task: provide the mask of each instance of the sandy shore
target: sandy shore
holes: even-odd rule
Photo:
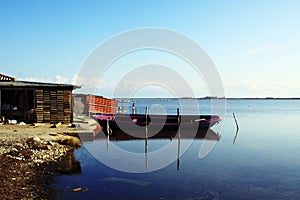
[[[56,128],[50,128],[50,124],[38,126],[26,125],[0,125],[0,199],[51,199],[51,188],[49,188],[50,183],[57,173],[58,162],[66,156],[68,152],[80,147],[80,140],[76,137],[69,136],[64,133],[71,132],[75,133],[77,129],[63,125]]]

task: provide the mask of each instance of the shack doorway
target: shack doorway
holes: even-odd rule
[[[30,89],[22,90],[18,90],[2,89],[1,92],[1,115],[2,119],[9,120],[16,120],[19,122],[32,123],[36,121],[35,111],[35,94],[34,90],[28,90]]]

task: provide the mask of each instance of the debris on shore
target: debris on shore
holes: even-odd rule
[[[69,152],[73,153],[72,159],[74,160],[74,149],[81,147],[80,139],[72,136],[60,134],[69,128],[60,125],[55,132],[47,126],[35,127],[11,125],[2,125],[0,131],[0,199],[49,199],[54,198],[50,195],[53,188],[50,187],[54,177],[58,174],[58,170],[71,170],[70,168],[65,169],[62,165],[65,161],[61,161],[66,157],[70,160]],[[78,168],[80,168],[80,162],[78,165],[78,161],[71,162]]]

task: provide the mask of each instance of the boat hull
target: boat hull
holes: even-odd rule
[[[180,126],[180,129],[191,129],[195,130],[200,129],[207,129],[213,126],[221,121],[220,117],[216,115],[183,115],[179,116],[175,115],[152,115],[148,116],[140,114],[116,114],[114,115],[95,115],[93,116],[98,122],[103,129],[104,132],[109,129],[114,130],[139,130],[147,128],[149,131],[153,131],[157,132],[161,130],[177,130]]]

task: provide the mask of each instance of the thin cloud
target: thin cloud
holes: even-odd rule
[[[55,75],[56,80],[55,83],[63,84],[68,83],[68,78],[60,76],[61,75]]]
[[[281,47],[282,46],[277,44],[275,45],[271,45],[258,48],[257,48],[250,50],[247,51],[242,54],[244,55],[249,55],[263,52],[267,51]]]
[[[19,79],[19,80],[33,82],[49,83],[53,83],[62,84],[69,83],[69,82],[68,78],[60,76],[61,75],[55,75],[55,77],[53,78],[48,77],[48,78],[32,77],[27,77]]]
[[[283,48],[289,46],[300,44],[300,41],[293,41],[295,42],[290,42],[279,44],[274,44],[261,47],[249,50],[243,53],[242,55],[248,55],[260,53],[268,51],[275,49]]]
[[[45,78],[31,77],[27,77],[18,79],[19,80],[33,82],[37,82],[48,83],[52,82],[50,78]]]

